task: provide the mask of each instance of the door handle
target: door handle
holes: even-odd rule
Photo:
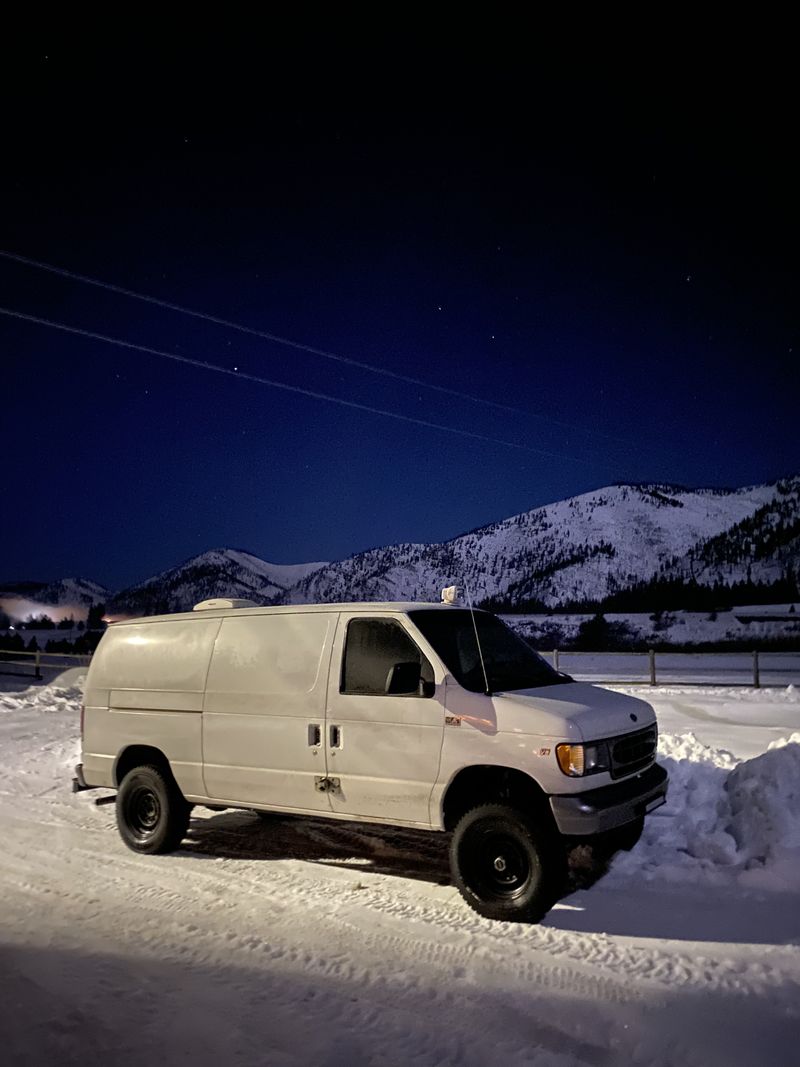
[[[321,728],[319,724],[308,724],[308,746],[318,746],[321,742]]]
[[[341,729],[339,725],[331,725],[329,730],[330,744],[330,748],[341,748]]]

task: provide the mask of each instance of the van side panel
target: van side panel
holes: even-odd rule
[[[155,622],[119,623],[110,628],[100,644],[92,664],[91,686],[119,690],[163,691],[174,693],[203,693],[213,642],[220,625],[220,619],[204,619],[200,616],[196,619],[180,619]]]
[[[220,619],[188,619],[113,625],[105,634],[95,653],[87,680],[83,762],[87,782],[113,786],[113,768],[120,751],[132,744],[146,744],[162,750],[168,759],[177,782],[186,796],[202,796],[202,711],[205,680]]]
[[[206,796],[224,801],[307,810],[330,811],[327,795],[315,790],[314,779],[325,775],[324,735],[326,686],[337,613],[296,613],[253,615],[224,618],[215,645],[207,682],[203,719],[203,749]],[[319,727],[319,744],[314,744],[314,727]]]

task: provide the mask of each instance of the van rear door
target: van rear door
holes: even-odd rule
[[[207,796],[216,800],[312,812],[330,810],[327,795],[316,788],[315,781],[326,775],[326,754],[324,736],[326,688],[337,616],[336,612],[288,612],[225,617],[212,653],[203,713],[203,771]]]

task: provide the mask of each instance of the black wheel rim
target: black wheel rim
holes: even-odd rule
[[[514,834],[503,830],[476,827],[465,843],[465,862],[462,866],[466,882],[479,898],[485,901],[502,902],[515,900],[526,892],[534,874],[533,865],[528,851]]]
[[[147,786],[139,786],[131,789],[126,799],[124,811],[126,823],[134,837],[139,841],[144,841],[150,838],[157,830],[162,817],[162,806],[160,798],[154,790]]]

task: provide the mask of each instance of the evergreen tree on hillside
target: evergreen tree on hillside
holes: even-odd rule
[[[92,603],[88,609],[86,625],[86,630],[93,630],[104,629],[103,616],[105,612],[105,604],[101,603]]]
[[[598,612],[596,615],[580,624],[575,644],[576,650],[589,651],[605,651],[611,642],[612,630],[604,615]]]

